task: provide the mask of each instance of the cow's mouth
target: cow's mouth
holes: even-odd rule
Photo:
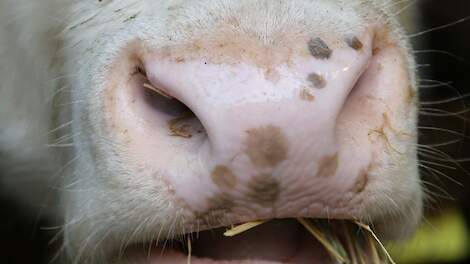
[[[142,263],[149,264],[160,263],[227,264],[297,263],[393,263],[393,261],[367,225],[356,222],[341,220],[322,220],[289,219],[247,223],[236,227],[219,228],[197,233],[187,234],[179,239],[135,245],[119,258],[115,263]]]

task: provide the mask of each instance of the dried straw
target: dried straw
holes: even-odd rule
[[[356,221],[352,222],[361,230],[365,230],[367,233],[361,233],[359,237],[354,233],[354,228],[348,222],[342,221],[342,239],[327,226],[319,222],[301,218],[295,219],[312,235],[320,242],[330,255],[332,259],[338,263],[344,263],[361,264],[372,263],[376,264],[387,263],[395,264],[395,263],[383,244],[372,230],[369,225]],[[233,227],[225,232],[223,236],[230,237],[238,235],[267,222],[268,221],[256,221],[246,223]],[[189,248],[188,264],[190,264],[191,245],[188,239],[188,250]],[[380,253],[378,249],[380,247]],[[359,243],[363,241],[364,243]]]
[[[224,235],[224,236],[229,237],[235,236],[247,231],[253,228],[262,224],[266,223],[268,221],[252,221],[254,222],[250,222],[233,227],[225,232]]]
[[[187,260],[187,264],[191,264],[192,250],[192,246],[190,236],[187,236],[187,245],[188,253]]]
[[[370,226],[357,221],[355,221],[355,224],[367,231],[375,240],[378,244],[387,258],[390,263],[395,264],[396,264],[390,255],[385,247],[373,231],[370,227]]]
[[[339,253],[335,248],[334,244],[327,240],[325,236],[322,233],[314,224],[307,220],[302,218],[297,218],[297,220],[323,245],[329,253],[337,262],[342,263],[348,263],[345,258],[343,254]]]
[[[164,97],[171,100],[172,98],[173,100],[173,97],[149,83],[145,83],[144,82],[143,87],[155,92]]]

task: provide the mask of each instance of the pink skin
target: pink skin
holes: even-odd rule
[[[243,200],[243,187],[254,175],[268,173],[280,181],[285,198],[281,198],[270,208],[259,208],[265,216],[281,217],[285,214],[281,208],[293,205],[285,203],[291,199],[290,194],[307,195],[320,189],[328,188],[330,192],[346,192],[354,183],[355,179],[340,172],[345,171],[358,173],[361,168],[368,166],[369,160],[367,156],[356,164],[341,163],[337,175],[331,175],[330,180],[315,179],[315,172],[318,168],[318,161],[325,156],[332,155],[338,151],[335,135],[336,121],[348,94],[368,64],[370,53],[360,53],[352,49],[335,50],[335,56],[326,62],[311,58],[294,58],[294,65],[281,65],[275,69],[281,76],[277,83],[266,79],[264,72],[255,66],[242,63],[235,65],[205,65],[203,59],[181,63],[173,61],[162,61],[157,58],[145,58],[146,68],[152,81],[187,105],[200,119],[209,135],[199,155],[201,166],[195,168],[194,174],[182,175],[176,172],[170,173],[169,179],[178,196],[184,199],[189,206],[198,211],[206,210],[208,199],[221,190],[212,181],[210,176],[213,168],[218,165],[224,165],[230,168],[239,180],[239,187],[231,191],[236,200]],[[244,153],[247,131],[266,126],[279,127],[287,139],[289,151],[287,159],[274,167],[267,166],[261,167],[254,165]],[[303,88],[310,86],[307,82],[307,75],[313,72],[321,74],[325,77],[327,85],[324,89],[307,88],[316,99],[315,102],[303,101],[299,97]],[[297,204],[293,210],[300,213],[306,204]],[[318,187],[304,189],[306,184]]]
[[[409,104],[410,86],[404,60],[398,47],[390,46],[371,54],[375,44],[371,33],[366,33],[361,38],[363,49],[357,50],[345,45],[334,44],[331,58],[325,60],[303,53],[268,68],[249,62],[216,62],[197,56],[182,60],[162,55],[157,51],[140,52],[139,59],[152,85],[183,103],[195,114],[202,124],[207,134],[194,134],[192,138],[169,137],[168,121],[176,116],[158,111],[143,100],[145,96],[142,77],[120,87],[120,67],[113,70],[115,80],[109,84],[110,95],[106,104],[108,124],[117,132],[134,158],[133,163],[142,165],[146,171],[158,171],[175,200],[189,218],[198,218],[198,214],[210,213],[214,205],[209,203],[223,195],[234,203],[224,214],[224,219],[218,219],[220,226],[261,219],[305,217],[347,219],[355,218],[368,209],[363,202],[364,194],[377,177],[371,172],[377,166],[383,166],[387,155],[383,150],[389,147],[388,137],[380,133],[385,127],[400,136],[394,124],[396,112],[391,109],[406,109]],[[284,156],[272,164],[259,164],[247,153],[249,136],[254,130],[275,127],[286,143]],[[266,175],[277,184],[278,193],[268,203],[260,202],[250,194],[253,180],[260,174]],[[217,184],[211,176],[218,165],[228,168],[236,180],[228,187]],[[150,263],[180,263],[186,257],[180,253],[169,252],[164,255],[156,254]],[[189,221],[185,230],[190,232],[218,227],[201,221]],[[324,88],[316,88],[307,80],[310,73],[322,74],[326,83]],[[193,263],[263,263],[259,262],[215,262],[195,258]],[[298,254],[298,263],[314,257],[301,250]],[[326,160],[331,163],[327,166],[326,175],[321,175]],[[308,100],[301,96],[304,90],[308,90]],[[337,154],[337,166],[332,161]]]
[[[164,174],[176,197],[194,212],[203,212],[210,209],[207,201],[221,192],[230,196],[237,204],[237,208],[247,207],[251,209],[250,215],[238,214],[235,222],[267,218],[298,217],[327,217],[331,212],[339,218],[349,218],[355,213],[351,209],[361,196],[352,192],[362,172],[373,166],[372,154],[375,146],[370,138],[378,138],[370,131],[379,130],[384,124],[384,112],[391,118],[392,114],[383,103],[394,104],[388,98],[396,98],[398,104],[403,103],[408,86],[408,79],[396,77],[407,73],[402,70],[402,62],[394,49],[372,57],[372,38],[368,33],[362,40],[365,46],[359,51],[347,46],[335,49],[331,58],[324,60],[308,56],[294,57],[291,63],[276,65],[273,79],[257,66],[241,62],[237,64],[207,63],[202,57],[182,62],[172,59],[161,59],[157,55],[147,54],[142,58],[149,80],[157,87],[185,104],[196,114],[207,132],[207,137],[198,135],[188,141],[197,142],[191,147],[192,155],[191,160],[183,161],[187,167],[168,166]],[[168,117],[155,115],[154,110],[142,104],[134,105],[143,93],[135,90],[121,89],[116,92],[119,119],[115,119],[132,140],[132,147],[141,158],[141,162],[150,166],[156,162],[153,158],[159,140],[153,132],[166,124]],[[254,164],[246,154],[247,131],[270,126],[278,127],[287,142],[287,157],[275,165],[259,166]],[[269,206],[260,205],[246,197],[247,186],[254,175],[269,174],[279,182],[281,191],[278,198]],[[236,187],[224,191],[210,178],[214,168],[220,165],[227,166],[236,177]],[[317,177],[321,161],[338,153],[338,165],[333,174],[326,177]],[[327,84],[324,88],[316,88],[306,80],[310,73],[322,74]],[[171,164],[182,161],[175,157],[165,157],[163,152],[159,162]],[[301,100],[302,89],[308,90],[315,100]],[[383,89],[387,86],[402,87],[404,89]],[[365,113],[363,104],[370,104]],[[386,69],[379,69],[383,64],[387,64]]]

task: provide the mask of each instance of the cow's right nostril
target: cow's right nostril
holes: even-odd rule
[[[152,83],[148,77],[146,72],[143,67],[137,67],[136,72],[139,76],[139,86],[142,90],[145,103],[154,111],[168,116],[167,122],[170,135],[185,138],[190,138],[196,134],[202,134],[206,132],[200,121],[192,110],[182,102],[167,92],[161,86],[161,84]]]

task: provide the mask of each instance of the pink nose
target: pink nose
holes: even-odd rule
[[[371,37],[365,39],[360,50],[347,46],[333,50],[321,38],[313,39],[304,46],[310,48],[311,56],[295,58],[288,64],[277,65],[272,68],[261,68],[257,65],[244,61],[234,64],[223,64],[208,63],[202,58],[181,62],[169,59],[150,58],[144,61],[149,80],[165,93],[179,100],[193,111],[207,132],[207,148],[199,154],[201,161],[207,169],[202,174],[186,178],[177,176],[171,179],[175,189],[191,207],[199,209],[209,207],[207,202],[215,194],[223,193],[234,197],[234,201],[246,201],[251,204],[259,205],[269,211],[275,206],[285,206],[283,196],[294,190],[289,196],[303,189],[303,185],[321,181],[338,181],[339,153],[336,130],[339,116],[343,110],[348,96],[367,66],[371,57]],[[357,166],[366,166],[366,161],[358,161]]]
[[[387,107],[384,103],[391,92],[387,86],[407,86],[398,77],[402,72],[402,63],[397,61],[397,51],[392,50],[373,56],[373,37],[370,32],[359,36],[348,36],[337,40],[315,37],[304,42],[302,51],[292,54],[267,47],[247,56],[221,53],[215,50],[204,55],[176,56],[177,52],[146,52],[141,58],[146,77],[142,85],[160,99],[152,102],[155,111],[161,111],[162,105],[177,100],[186,106],[172,118],[169,110],[157,118],[155,113],[130,115],[125,105],[119,117],[137,123],[135,127],[127,127],[142,162],[149,166],[159,162],[159,171],[180,206],[198,218],[223,223],[226,217],[230,223],[264,218],[299,217],[330,217],[332,213],[338,218],[351,216],[368,182],[368,171],[374,166],[371,162],[374,145],[370,138],[380,138],[380,128],[387,122]],[[157,133],[163,126],[159,119],[167,121],[166,135],[172,135],[171,140]],[[135,118],[153,120],[151,125],[136,122]],[[128,97],[120,96],[126,105],[130,105]]]

